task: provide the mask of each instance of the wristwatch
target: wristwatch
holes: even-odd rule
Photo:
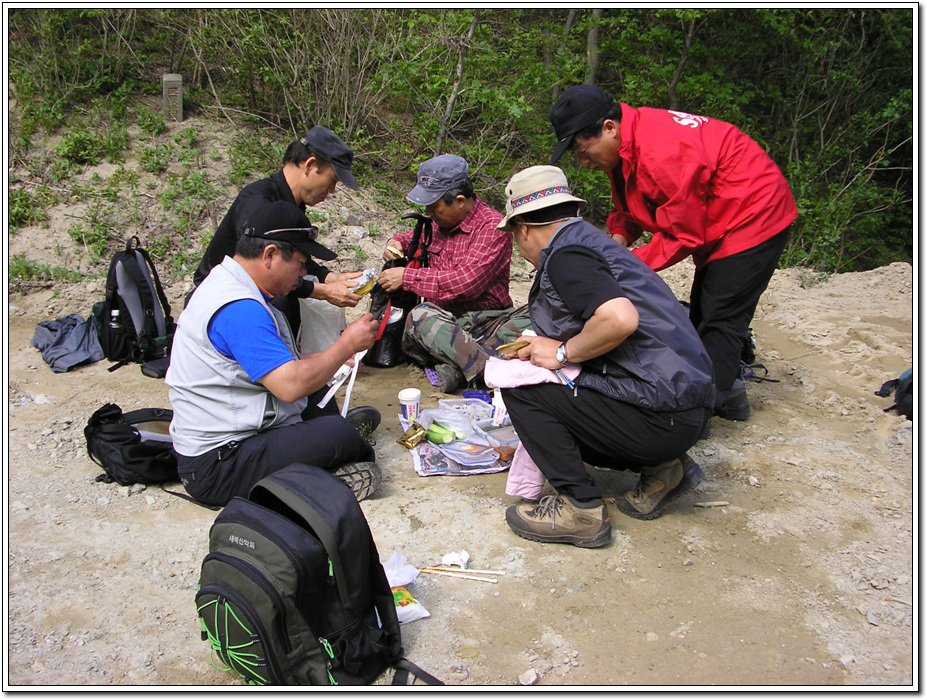
[[[565,341],[557,348],[555,356],[557,361],[562,365],[570,364],[566,356]]]

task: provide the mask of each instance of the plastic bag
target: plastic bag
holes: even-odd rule
[[[347,325],[345,310],[326,301],[310,298],[299,299],[301,328],[300,337],[300,350],[304,353],[317,353],[328,349],[338,338]]]

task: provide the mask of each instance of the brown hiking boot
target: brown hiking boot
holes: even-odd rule
[[[607,545],[611,538],[611,524],[605,504],[589,508],[580,508],[567,499],[554,495],[543,496],[537,505],[529,504],[513,505],[506,510],[506,520],[510,528],[521,537],[539,542],[566,543],[589,548],[601,547]]]
[[[691,490],[701,481],[704,475],[698,464],[686,454],[681,458],[668,463],[642,469],[638,486],[617,499],[617,506],[622,513],[638,519],[649,520],[659,517],[670,503]]]

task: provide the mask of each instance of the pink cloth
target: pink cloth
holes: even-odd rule
[[[536,500],[540,497],[546,478],[534,462],[520,441],[509,470],[505,489],[505,493],[512,496],[519,496],[529,500]]]
[[[492,357],[485,362],[484,381],[489,388],[507,388],[542,383],[565,383],[554,371],[533,365],[529,362],[520,360],[509,360]],[[520,441],[507,476],[505,493],[512,496],[518,496],[530,500],[535,500],[539,498],[546,480],[544,476]],[[571,381],[575,380],[582,369],[577,365],[566,365],[560,371]]]
[[[564,383],[554,371],[533,365],[529,362],[516,359],[510,360],[492,357],[486,361],[484,373],[484,381],[489,388],[508,388],[543,383]],[[566,365],[560,371],[572,382],[580,373],[581,367],[577,365]]]

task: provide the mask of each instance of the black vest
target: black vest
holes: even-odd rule
[[[685,310],[662,279],[627,249],[580,217],[568,221],[557,230],[540,256],[538,271],[529,296],[530,315],[533,326],[539,335],[565,341],[582,331],[584,321],[571,313],[551,283],[547,265],[551,256],[564,247],[581,246],[594,252],[606,263],[639,315],[638,329],[622,343],[607,353],[584,362],[576,384],[599,392],[615,399],[660,412],[685,410],[698,407],[713,407],[715,391],[713,383],[711,362]]]

